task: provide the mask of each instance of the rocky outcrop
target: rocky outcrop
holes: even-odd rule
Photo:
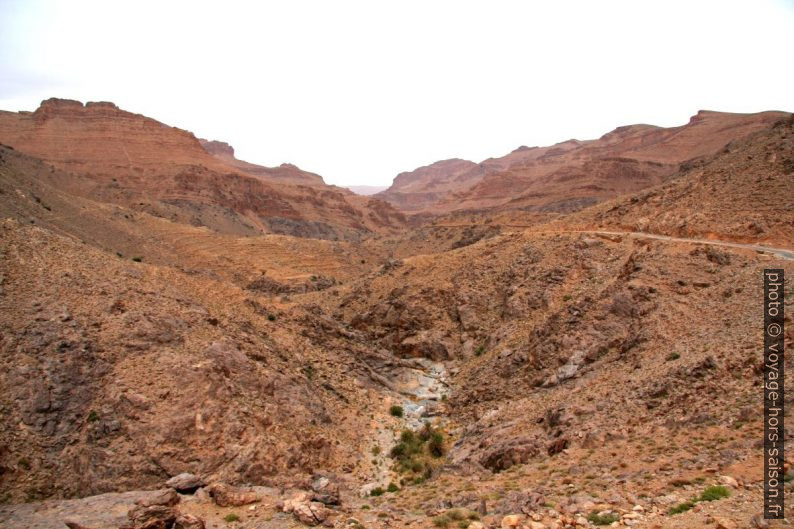
[[[230,146],[219,142],[201,142],[190,132],[167,126],[153,119],[121,110],[111,103],[82,103],[70,100],[48,99],[34,112],[0,112],[0,142],[21,152],[41,159],[76,176],[68,179],[51,179],[50,184],[65,192],[105,202],[115,203],[177,222],[208,227],[218,231],[240,235],[275,233],[314,238],[356,240],[374,232],[390,232],[404,225],[405,218],[385,202],[355,195],[345,190],[325,185],[321,177],[288,164],[269,168],[237,160]]]
[[[685,125],[667,128],[644,125],[632,125],[619,127],[596,140],[581,141],[570,140],[546,147],[522,147],[500,158],[493,158],[477,163],[457,159],[441,161],[397,176],[390,188],[377,195],[407,213],[448,213],[456,211],[477,211],[485,209],[517,209],[551,213],[571,212],[617,196],[657,185],[676,173],[681,165],[692,160],[714,155],[729,143],[768,127],[788,114],[780,112],[766,112],[755,114],[736,114],[701,111]]]

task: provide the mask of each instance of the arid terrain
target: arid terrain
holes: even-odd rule
[[[37,111],[0,113],[0,527],[98,529],[236,528],[259,529],[312,526],[347,528],[508,528],[553,529],[607,526],[655,529],[785,527],[794,519],[791,473],[786,482],[787,521],[763,521],[762,272],[767,267],[786,271],[786,350],[791,351],[794,256],[794,117],[782,111],[743,115],[701,111],[682,127],[623,126],[595,140],[571,140],[548,147],[525,148],[480,163],[450,159],[398,175],[390,188],[373,196],[360,196],[287,163],[270,169],[236,159],[232,147],[103,103],[49,99]]]

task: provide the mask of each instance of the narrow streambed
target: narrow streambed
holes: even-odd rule
[[[361,494],[365,496],[377,487],[386,488],[388,484],[397,479],[391,470],[391,461],[389,453],[403,429],[418,429],[426,422],[436,425],[442,422],[441,411],[442,401],[449,391],[447,370],[442,363],[422,358],[405,361],[391,368],[387,376],[392,383],[393,391],[390,397],[391,405],[400,405],[403,410],[403,417],[395,420],[397,425],[393,422],[379,425],[376,430],[375,445],[379,454],[372,454],[377,463],[372,479],[361,488]]]

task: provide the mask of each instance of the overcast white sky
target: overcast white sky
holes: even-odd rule
[[[0,0],[0,110],[34,110],[42,99],[54,96],[89,101],[106,100],[207,138],[228,141],[241,159],[270,166],[287,161],[323,175],[329,184],[387,184],[399,172],[453,156],[475,160],[502,155],[521,145],[545,145],[571,138],[595,138],[619,125],[641,122],[667,126],[682,124],[699,109],[750,112],[772,109],[794,111],[794,1],[553,1],[543,2],[486,0],[314,1],[73,1]]]

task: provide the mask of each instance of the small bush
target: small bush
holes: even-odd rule
[[[376,456],[380,455],[381,451],[381,450],[380,446],[376,446],[378,445],[372,447],[372,453],[375,457]]]
[[[225,521],[229,523],[239,521],[240,519],[238,515],[234,513],[228,513],[224,518]]]
[[[467,515],[465,512],[458,509],[452,509],[442,515],[438,516],[433,519],[433,526],[438,527],[445,528],[450,526],[454,522],[456,526],[462,529],[467,529],[472,521],[479,518],[477,513],[471,513]]]
[[[305,365],[302,369],[302,371],[306,377],[307,379],[311,380],[313,379],[315,374],[315,370],[313,366],[311,365]]]
[[[394,482],[390,483],[389,484],[386,490],[388,491],[386,492],[392,493],[396,492],[400,489],[399,488]]]
[[[479,357],[480,356],[484,353],[486,349],[484,345],[481,345],[477,347],[474,352],[475,356]]]
[[[726,498],[730,496],[730,491],[724,486],[710,486],[704,490],[699,497],[697,501],[706,502],[714,501],[719,499]]]
[[[275,314],[269,313],[267,316],[268,321],[272,321],[270,322],[276,321],[276,319],[277,319]]]
[[[609,525],[621,519],[617,514],[611,513],[601,515],[596,512],[593,512],[587,516],[587,520],[592,523],[596,525]]]
[[[794,473],[788,472],[790,473],[785,474],[783,478],[783,480],[786,484],[787,483],[791,481],[794,480]]]
[[[666,361],[672,361],[677,360],[680,358],[680,354],[677,352],[672,352],[666,357]]]
[[[730,497],[730,491],[724,486],[717,485],[707,487],[699,496],[688,501],[675,506],[669,510],[669,514],[673,515],[688,511],[693,508],[696,503],[701,502],[708,502],[720,499]]]
[[[370,496],[375,497],[382,496],[385,492],[383,488],[381,487],[375,487],[377,488],[373,488],[370,492]]]
[[[92,410],[88,415],[87,420],[90,422],[95,422],[99,420],[99,414],[95,411]]]
[[[444,456],[443,437],[440,432],[433,432],[430,438],[428,445],[428,450],[430,454],[434,457],[438,458]]]
[[[436,527],[443,528],[447,528],[449,525],[451,521],[444,515],[440,516],[438,516],[433,519],[433,525]]]
[[[404,415],[404,411],[402,407],[403,406],[396,405],[392,405],[389,411],[391,415],[398,418],[402,418]]]
[[[688,501],[677,505],[673,507],[669,510],[669,514],[673,515],[682,513],[687,511],[693,508],[696,503],[693,501]]]

